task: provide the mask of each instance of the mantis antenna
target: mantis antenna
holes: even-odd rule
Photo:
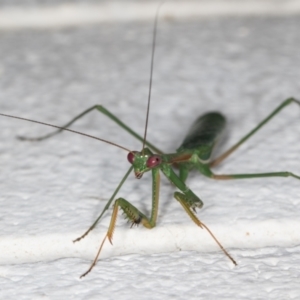
[[[146,114],[145,128],[143,140],[142,152],[144,153],[144,151],[147,135],[147,131],[149,119],[150,104],[151,100],[152,81],[153,77],[154,59],[155,50],[156,42],[156,36],[158,20],[158,17],[160,9],[165,2],[165,1],[161,3],[160,4],[157,9],[155,17],[153,32],[152,49],[151,59],[150,70],[149,90],[148,94],[148,98]]]
[[[0,116],[3,116],[16,119],[22,120],[30,122],[47,126],[61,130],[63,130],[74,133],[91,138],[114,146],[124,150],[128,152],[132,152],[132,151],[122,146],[104,139],[97,137],[84,133],[66,128],[43,122],[38,121],[16,116],[5,114],[0,113]],[[29,140],[30,142],[30,138],[17,137],[21,140]],[[36,139],[31,139],[34,140]]]

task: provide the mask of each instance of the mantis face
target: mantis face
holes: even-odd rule
[[[135,175],[137,179],[140,179],[145,172],[149,171],[154,168],[160,166],[163,161],[161,156],[156,154],[154,154],[147,148],[144,149],[144,150],[140,152],[136,151],[129,152],[127,158],[129,162],[133,165]]]

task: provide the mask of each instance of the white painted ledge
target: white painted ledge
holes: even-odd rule
[[[136,2],[109,1],[98,4],[63,4],[55,6],[44,6],[32,8],[21,7],[8,7],[0,9],[0,30],[12,30],[31,28],[41,29],[44,28],[59,28],[109,22],[146,21],[152,21],[160,1]],[[201,1],[169,2],[165,3],[160,13],[160,18],[176,18],[176,20],[182,20],[201,17],[202,18],[216,16],[262,16],[291,15],[300,14],[300,2],[296,0],[282,1],[274,1],[270,0],[260,1]]]
[[[189,221],[189,223],[171,224],[158,226],[151,230],[142,228],[136,229],[120,228],[116,228],[113,240],[113,247],[107,239],[99,258],[99,263],[101,266],[101,260],[107,258],[135,253],[151,255],[160,253],[184,251],[198,251],[200,256],[203,252],[222,252],[218,246],[206,230],[202,230]],[[71,257],[82,258],[93,261],[102,240],[106,233],[106,230],[97,230],[97,234],[90,234],[79,242],[73,243],[72,240],[79,236],[82,232],[48,234],[43,236],[38,235],[34,236],[29,235],[19,236],[15,234],[12,236],[3,236],[0,240],[0,264],[13,264],[34,263],[42,261],[53,261],[58,259]],[[293,247],[300,244],[300,237],[298,229],[300,226],[300,220],[276,219],[270,219],[263,221],[248,222],[242,220],[233,226],[230,224],[213,224],[210,229],[220,241],[228,250],[231,249],[254,249],[268,247]],[[225,255],[224,261],[228,260]]]

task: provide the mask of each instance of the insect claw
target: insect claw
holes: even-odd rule
[[[73,243],[78,242],[86,236],[87,235],[82,235],[84,236],[81,236],[77,238],[74,240],[73,239]]]
[[[87,275],[90,271],[88,271],[86,272],[80,276],[80,280],[81,279]]]
[[[90,231],[95,227],[93,226],[89,228],[83,235],[79,237],[74,240],[73,239],[73,243],[78,242],[82,239],[86,237]]]

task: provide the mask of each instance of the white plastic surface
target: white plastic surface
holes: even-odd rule
[[[227,259],[207,233],[196,227],[173,197],[175,189],[162,177],[160,205],[157,227],[150,231],[141,227],[129,229],[120,212],[112,246],[107,242],[96,266],[88,276],[80,281],[79,276],[89,267],[107,230],[111,211],[106,214],[96,229],[80,242],[73,244],[72,240],[84,233],[101,211],[128,167],[126,152],[81,136],[65,133],[39,143],[22,142],[15,139],[15,135],[38,136],[52,130],[45,127],[2,117],[0,121],[0,191],[1,216],[0,221],[0,299],[156,299],[160,296],[169,299],[298,299],[300,295],[300,236],[299,232],[300,182],[293,178],[277,178],[224,181],[216,181],[206,178],[195,172],[188,178],[188,185],[204,202],[204,207],[197,215],[213,232],[238,263],[236,267]],[[223,151],[248,132],[285,99],[291,96],[300,97],[299,15],[295,17],[210,19],[187,22],[160,22],[155,62],[153,88],[148,138],[163,151],[172,152],[178,147],[193,120],[200,114],[212,110],[219,110],[228,117],[228,139],[222,147]],[[152,23],[133,23],[129,24],[113,24],[56,31],[37,31],[7,32],[1,36],[0,101],[1,112],[61,125],[94,104],[102,104],[138,132],[143,133],[148,85]],[[300,175],[300,108],[292,104],[216,169],[217,173],[238,173],[276,171],[290,171]],[[96,111],[75,124],[75,129],[113,141],[134,150],[140,150],[141,144]],[[131,176],[118,194],[131,202],[149,216],[151,207],[151,175],[146,173],[140,181]]]

